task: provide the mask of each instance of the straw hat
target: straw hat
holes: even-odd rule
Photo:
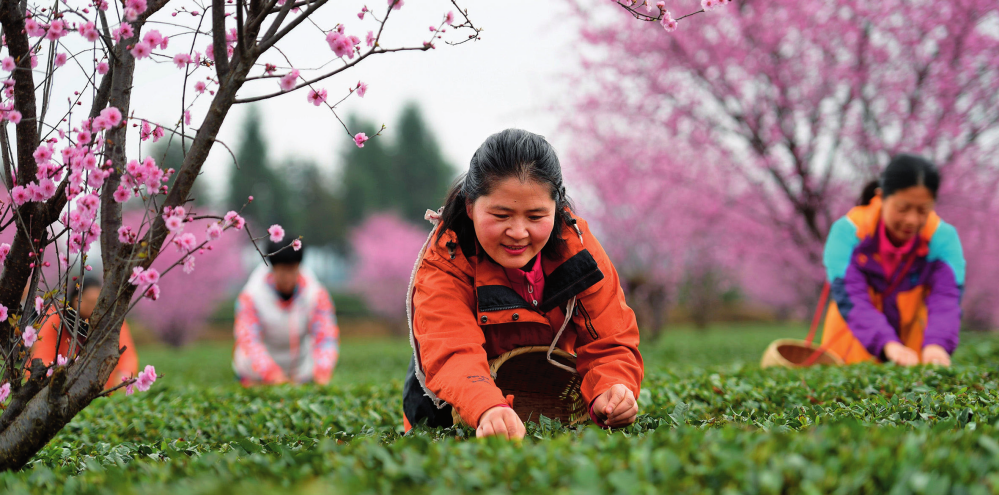
[[[505,396],[514,395],[512,407],[523,422],[538,421],[541,415],[558,420],[564,425],[574,425],[588,419],[586,405],[580,391],[582,379],[578,373],[573,373],[549,363],[547,359],[548,346],[531,346],[514,349],[490,361],[490,369],[496,384]],[[552,359],[570,368],[575,370],[576,357],[556,348],[552,353]],[[453,408],[452,413],[455,424],[465,424]]]

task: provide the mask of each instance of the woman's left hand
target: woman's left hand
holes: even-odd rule
[[[923,364],[928,364],[939,365],[947,367],[951,366],[951,360],[950,356],[942,346],[934,344],[930,344],[923,348],[922,359]]]
[[[621,384],[616,384],[595,399],[593,405],[593,411],[597,418],[609,427],[622,427],[633,423],[636,419],[638,411],[638,405],[632,390]]]

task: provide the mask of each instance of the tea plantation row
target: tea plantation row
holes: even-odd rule
[[[591,426],[568,428],[547,421],[531,426],[523,443],[475,439],[470,429],[419,430],[402,437],[399,393],[407,352],[406,343],[355,343],[345,346],[337,377],[329,387],[281,387],[244,390],[223,374],[227,359],[225,346],[152,357],[167,376],[148,393],[99,401],[83,412],[21,472],[0,474],[2,493],[205,493],[448,493],[452,492],[647,493],[825,493],[999,493],[999,340],[988,337],[969,338],[955,357],[960,364],[950,369],[865,366],[800,370],[760,370],[755,362],[765,343],[779,332],[679,333],[643,350],[648,364],[638,424],[610,433]]]

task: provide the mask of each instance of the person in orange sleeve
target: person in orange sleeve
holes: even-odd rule
[[[580,390],[594,422],[603,427],[624,427],[636,421],[644,365],[638,349],[639,331],[633,310],[627,306],[616,270],[585,221],[575,215],[564,188],[559,161],[552,146],[540,135],[511,128],[489,137],[473,155],[468,172],[454,183],[442,210],[426,215],[436,226],[419,256],[407,298],[413,354],[403,391],[404,429],[424,423],[431,427],[452,426],[452,408],[481,437],[493,435],[521,439],[527,430],[490,375],[489,360],[519,347],[555,344],[569,353],[576,352],[576,370],[582,380]]]
[[[68,329],[63,329],[61,342],[56,347],[61,319],[57,312],[51,311],[38,330],[38,339],[31,349],[31,359],[38,358],[46,365],[52,364],[57,355],[68,356],[72,336]],[[105,386],[107,388],[119,385],[125,377],[137,376],[138,370],[138,357],[128,324],[123,321],[119,337],[119,347],[126,347],[125,351],[120,357]],[[102,285],[100,279],[87,274],[79,284],[72,284],[69,295],[71,308],[79,308],[78,312],[84,321],[89,320],[97,304]],[[81,335],[75,352],[78,352],[86,337]]]

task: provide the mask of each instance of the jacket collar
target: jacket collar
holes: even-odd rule
[[[881,198],[875,196],[868,205],[857,206],[851,209],[847,216],[857,228],[857,237],[863,241],[868,241],[876,250],[877,246],[877,230],[881,220],[882,202]],[[940,217],[934,211],[929,214],[926,224],[920,231],[918,244],[916,248],[921,256],[925,256],[928,252],[928,243],[937,229],[941,221]]]
[[[574,226],[566,226],[562,234],[567,243],[565,254],[555,261],[542,256],[541,262],[545,278],[545,288],[542,300],[537,310],[544,313],[565,305],[570,299],[601,281],[604,277],[596,261],[584,245]],[[512,288],[504,268],[482,253],[480,244],[476,241],[474,246],[461,246],[461,254],[475,252],[473,256],[466,258],[472,270],[479,312],[494,311],[517,308],[534,309]],[[442,240],[457,248],[456,237],[453,232],[448,232]],[[580,232],[589,230],[582,224]]]

